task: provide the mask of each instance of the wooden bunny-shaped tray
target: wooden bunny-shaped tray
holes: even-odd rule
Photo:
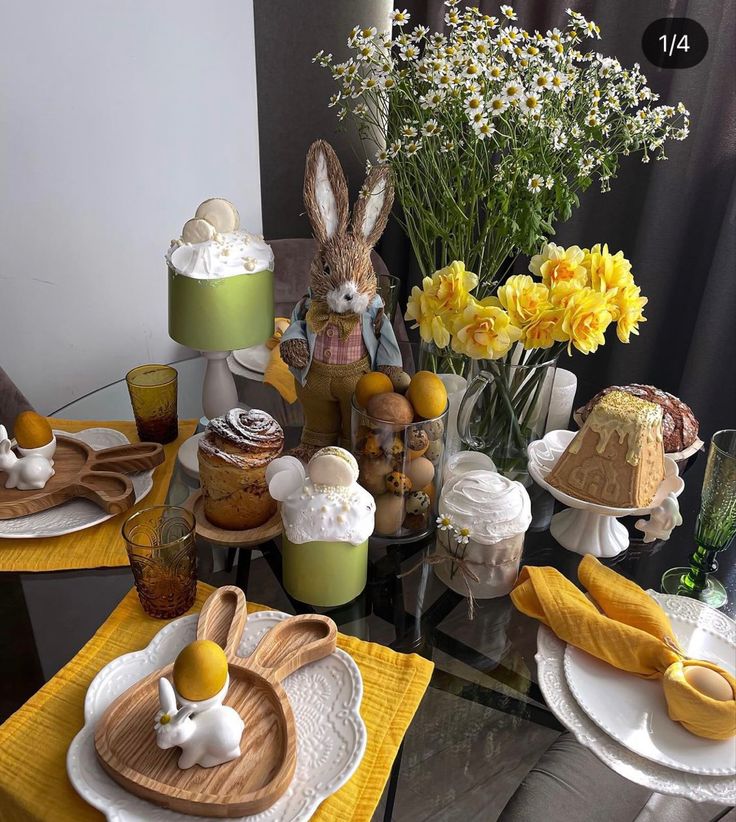
[[[101,766],[115,781],[137,796],[178,812],[214,817],[237,817],[262,812],[282,797],[293,777],[296,764],[296,726],[287,696],[280,682],[307,663],[326,657],[335,650],[337,630],[333,620],[321,615],[294,616],[271,629],[247,659],[236,655],[247,617],[245,596],[238,587],[225,586],[214,592],[203,605],[197,625],[197,638],[213,640],[226,651],[230,683],[225,703],[237,712],[245,723],[238,759],[205,769],[196,765],[183,771],[177,764],[179,750],[158,748],[153,724],[159,711],[158,680],[172,674],[173,663],[152,673],[123,693],[110,705],[95,730],[95,746]]]
[[[135,494],[131,480],[125,473],[147,470],[155,467],[164,461],[164,451],[161,445],[148,442],[126,444],[100,450],[96,450],[81,440],[61,434],[56,434],[57,445],[54,457],[54,474],[47,482],[43,489],[35,490],[5,489],[5,473],[0,472],[0,520],[9,519],[34,513],[54,507],[76,497],[87,498],[111,514],[118,514],[131,508],[135,501]]]

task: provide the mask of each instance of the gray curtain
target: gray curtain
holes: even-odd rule
[[[715,429],[736,425],[736,161],[736,102],[734,75],[736,60],[736,2],[701,0],[588,0],[571,4],[602,27],[601,51],[617,56],[625,64],[640,62],[652,88],[666,101],[682,100],[692,113],[691,136],[684,142],[669,145],[669,160],[642,165],[636,158],[626,158],[608,195],[589,189],[571,220],[557,228],[556,242],[586,246],[600,241],[625,251],[644,293],[650,298],[640,336],[625,346],[612,339],[592,357],[577,355],[561,364],[579,373],[581,401],[593,391],[613,383],[648,382],[675,393],[693,406],[706,440]],[[313,54],[322,47],[341,59],[347,56],[346,37],[354,24],[383,26],[391,3],[387,0],[283,0],[277,3],[255,0],[259,116],[264,227],[268,237],[309,236],[309,226],[302,214],[301,190],[304,158],[309,142],[320,136],[332,141],[345,165],[353,195],[363,180],[363,161],[354,131],[342,131],[326,101],[335,89],[328,73],[310,62]],[[665,16],[686,16],[698,20],[708,32],[710,47],[702,63],[690,69],[664,70],[650,65],[641,51],[641,37],[649,22]],[[394,223],[377,249],[392,272],[403,278],[404,296],[418,276],[408,243]],[[526,0],[515,4],[522,27],[544,30],[561,25],[570,0]],[[441,30],[446,9],[440,0],[401,0],[412,14],[412,21]],[[498,3],[479,2],[485,12],[498,14]],[[525,271],[526,261],[518,262],[516,272]]]

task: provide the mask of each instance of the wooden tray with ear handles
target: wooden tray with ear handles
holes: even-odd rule
[[[209,639],[223,647],[227,656],[230,684],[224,703],[237,711],[245,725],[240,745],[241,757],[211,768],[192,767],[184,770],[178,768],[179,748],[158,749],[153,725],[159,713],[158,680],[172,675],[173,663],[151,674],[123,693],[110,705],[95,730],[95,746],[101,766],[117,782],[134,795],[179,812],[212,817],[238,817],[258,813],[270,807],[285,793],[293,777],[296,764],[296,724],[281,681],[306,664],[326,657],[335,650],[337,630],[331,618],[315,614],[290,617],[271,629],[247,659],[236,655],[247,618],[244,592],[234,586],[225,586],[214,592],[203,605],[197,625],[197,639]]]
[[[0,520],[15,518],[51,508],[77,497],[85,498],[98,505],[110,514],[117,514],[130,509],[136,500],[132,482],[124,473],[148,470],[164,462],[164,451],[162,446],[156,443],[134,443],[96,450],[82,440],[56,433],[57,446],[53,459],[54,474],[43,489],[37,490],[5,489],[6,474],[0,470]]]

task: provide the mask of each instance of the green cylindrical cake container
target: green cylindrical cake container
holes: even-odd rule
[[[215,279],[200,279],[179,274],[168,266],[169,335],[179,343],[201,351],[227,351],[261,343],[274,333],[273,271],[267,270]]]
[[[359,595],[365,588],[367,576],[368,540],[356,546],[349,543],[334,541],[312,541],[301,544],[292,543],[284,533],[282,537],[283,581],[286,591],[295,599],[314,606],[331,607],[345,604]]]

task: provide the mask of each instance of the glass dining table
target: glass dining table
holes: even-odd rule
[[[443,584],[426,564],[406,576],[431,545],[431,539],[407,544],[371,541],[369,581],[364,593],[346,606],[321,611],[330,615],[343,633],[429,658],[436,664],[430,686],[403,742],[375,819],[414,820],[494,820],[542,755],[565,730],[549,708],[538,684],[536,657],[538,624],[515,610],[508,596],[478,601],[471,621],[466,600]],[[128,568],[3,576],[5,588],[11,592],[5,604],[0,604],[0,616],[10,613],[10,603],[23,604],[9,629],[7,620],[1,630],[0,658],[22,647],[35,658],[12,692],[4,685],[2,707],[6,715],[60,668],[88,640],[133,583]],[[278,539],[253,551],[231,551],[206,544],[200,547],[200,578],[215,585],[236,582],[252,600],[295,614],[307,608],[289,597],[282,586]],[[688,563],[705,461],[702,455],[688,469],[680,502],[684,522],[666,542],[644,543],[631,526],[632,542],[625,552],[606,563],[644,587],[658,590],[664,570]],[[547,530],[556,504],[540,487],[531,487],[534,520],[525,540],[523,564],[554,566],[574,581],[580,557],[560,547]],[[98,390],[55,411],[54,417],[80,420],[129,419],[133,418],[124,379]],[[197,358],[174,363],[179,375],[179,418],[200,418],[203,360]],[[736,615],[736,550],[724,551],[718,576],[730,595],[724,613]],[[177,466],[171,482],[167,501],[180,505],[194,489],[195,483]],[[248,404],[252,386],[242,375],[238,377],[239,396]],[[298,428],[287,427],[287,443],[298,441]],[[584,400],[595,392],[580,385],[577,398]],[[576,821],[574,797],[567,818]],[[75,606],[50,608],[64,601]]]

